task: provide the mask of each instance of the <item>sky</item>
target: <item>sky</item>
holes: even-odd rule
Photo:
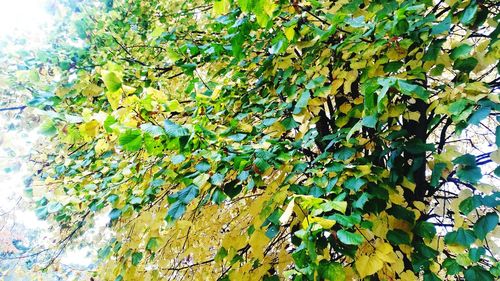
[[[0,40],[10,37],[16,36],[28,36],[28,41],[31,36],[39,38],[43,37],[43,34],[47,32],[47,26],[50,25],[50,17],[45,8],[46,1],[42,0],[0,0]],[[18,195],[24,188],[22,178],[26,171],[24,165],[13,160],[10,153],[15,153],[15,155],[27,154],[37,136],[36,132],[23,132],[29,135],[22,135],[18,130],[8,131],[1,130],[0,135],[0,166],[2,169],[0,175],[6,172],[3,169],[18,165],[21,166],[19,171],[5,174],[0,177],[0,186],[4,195],[8,193],[8,196],[0,196],[0,208],[4,209],[12,209],[15,205],[16,200],[10,200]],[[33,214],[27,212],[24,216],[30,226],[39,227],[43,224],[37,222]],[[12,123],[12,115],[10,114],[0,114],[0,123],[2,128],[7,124]]]
[[[49,226],[47,222],[38,220],[33,211],[17,207],[18,198],[23,194],[24,186],[23,179],[31,174],[25,159],[16,156],[27,155],[39,137],[36,129],[31,131],[5,130],[5,127],[14,122],[13,112],[0,113],[0,193],[0,214],[10,212],[8,219],[4,216],[0,218],[0,226],[14,222],[34,231],[48,232]],[[30,47],[35,47],[39,44],[43,44],[45,35],[49,33],[52,25],[53,18],[48,11],[50,1],[46,0],[0,0],[0,40],[11,38],[25,38]],[[88,265],[93,261],[88,254],[88,249],[81,249],[76,251],[71,251],[63,257],[62,263]],[[5,169],[10,169],[14,166],[19,168],[7,173]]]
[[[32,36],[38,42],[39,38],[43,38],[43,34],[48,32],[48,27],[51,23],[51,18],[46,9],[47,0],[0,0],[0,40],[10,37],[26,36],[29,41]],[[1,131],[0,138],[0,166],[2,169],[21,164],[13,161],[8,153],[14,153],[17,155],[24,155],[28,152],[37,136],[36,132],[23,132],[24,136],[18,130],[8,131]],[[0,184],[3,194],[9,194],[13,196],[23,190],[24,186],[22,180],[22,176],[26,172],[24,165],[19,165],[22,167],[18,172],[12,173],[8,176],[4,176],[0,177]],[[12,200],[4,200],[10,196],[0,196],[0,206],[4,209],[8,209],[14,207]],[[0,114],[0,121],[1,127],[12,122],[12,114]],[[40,225],[33,221],[27,225],[38,226]],[[30,214],[26,214],[26,219],[30,218],[34,219]]]
[[[46,29],[42,26],[50,24],[51,18],[47,11],[48,1],[44,0],[0,0],[0,37],[21,33],[31,33],[39,35],[45,33]]]

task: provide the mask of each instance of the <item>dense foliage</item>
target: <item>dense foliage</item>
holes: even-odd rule
[[[38,157],[41,163],[31,190],[36,201],[38,217],[56,221],[61,228],[62,248],[91,226],[95,218],[107,214],[112,238],[99,249],[100,266],[96,273],[101,280],[279,280],[345,280],[357,279],[380,280],[493,280],[499,277],[498,227],[500,142],[499,105],[500,9],[495,1],[433,1],[219,0],[158,1],[108,0],[104,1],[69,1],[62,9],[66,16],[48,49],[30,59],[28,74],[43,78],[24,82],[36,90],[29,106],[40,108],[46,117],[42,130],[48,137]]]

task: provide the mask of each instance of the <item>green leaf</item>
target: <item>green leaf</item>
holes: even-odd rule
[[[118,121],[111,115],[108,115],[104,122],[104,127],[106,131],[106,132],[110,133],[113,132],[113,129],[110,127]]]
[[[398,205],[394,205],[389,209],[387,211],[388,214],[393,216],[396,218],[404,220],[408,222],[413,223],[415,220],[415,214],[411,211],[401,206]]]
[[[396,229],[394,230],[389,230],[387,233],[387,239],[391,244],[396,245],[405,244],[409,245],[410,243],[410,238],[408,234],[404,231],[402,230]]]
[[[465,25],[470,25],[473,21],[475,15],[478,9],[478,6],[476,2],[474,1],[472,1],[469,5],[463,12],[460,18],[460,22]]]
[[[193,184],[191,184],[191,185],[168,197],[171,199],[178,200],[179,200],[183,203],[188,204],[197,196],[199,191],[199,187]]]
[[[309,81],[306,85],[306,89],[310,90],[318,87],[323,86],[325,79],[325,77],[323,76],[319,76]]]
[[[481,256],[485,254],[486,252],[486,250],[482,247],[478,247],[480,248],[473,248],[469,249],[469,255],[470,259],[474,262],[478,262],[480,260]]]
[[[409,82],[402,80],[398,80],[398,87],[401,92],[406,95],[419,98],[420,99],[426,101],[429,97],[429,92],[419,85],[413,84]]]
[[[392,61],[394,62],[390,62],[384,65],[383,69],[385,73],[397,72],[404,64],[403,62],[399,61]]]
[[[287,47],[288,47],[288,42],[285,36],[281,33],[279,33],[281,34],[273,39],[272,44],[269,50],[269,53],[272,54],[281,54],[285,52]]]
[[[344,182],[344,187],[348,189],[352,190],[356,192],[360,190],[361,187],[365,184],[366,184],[366,180],[362,178],[359,178],[351,177]]]
[[[414,251],[416,255],[420,258],[424,258],[425,260],[434,259],[439,253],[438,251],[428,246],[424,243],[422,242],[420,242],[415,245],[414,244],[415,249]]]
[[[136,129],[132,130],[128,130],[123,134],[119,137],[119,143],[123,148],[124,150],[131,151],[131,152],[138,151],[141,147],[143,143],[143,139],[141,131],[140,131]]]
[[[150,123],[145,123],[140,126],[140,129],[144,132],[146,132],[150,134],[151,136],[156,137],[163,135],[165,133],[162,127],[154,125]]]
[[[473,112],[473,113],[469,119],[468,123],[474,125],[478,125],[484,118],[488,117],[491,111],[491,108],[489,107],[481,107],[481,108]]]
[[[405,19],[399,20],[392,30],[393,34],[397,36],[400,36],[407,32],[409,28],[409,24],[407,20]]]
[[[365,21],[364,16],[358,16],[360,17],[353,18],[349,18],[345,19],[345,23],[355,28],[360,28],[365,26],[366,25]]]
[[[221,186],[224,180],[224,175],[220,173],[215,173],[211,176],[210,181],[212,185]]]
[[[196,170],[200,172],[206,172],[210,170],[211,169],[211,165],[207,162],[205,161],[201,161],[203,162],[198,163],[195,167]]]
[[[153,252],[157,250],[159,246],[158,238],[154,237],[151,237],[148,242],[146,246],[146,249],[151,252]]]
[[[474,195],[463,200],[459,205],[459,209],[464,215],[468,215],[470,212],[474,210],[482,204],[481,197],[477,195]]]
[[[461,59],[468,57],[473,47],[471,45],[465,44],[461,44],[461,45],[453,49],[452,50],[450,53],[450,57],[452,60]]]
[[[369,198],[369,194],[367,193],[363,193],[357,200],[353,202],[353,207],[356,208],[362,209],[364,205],[365,205]]]
[[[462,166],[457,169],[457,173],[458,178],[465,182],[474,184],[478,182],[482,177],[481,169],[478,167],[466,166]]]
[[[51,136],[55,136],[53,135],[57,134],[57,128],[56,128],[54,123],[52,120],[48,120],[41,125],[39,131],[42,135],[50,137]]]
[[[495,212],[491,212],[480,218],[477,221],[474,225],[473,228],[476,235],[479,239],[483,240],[485,239],[487,234],[496,228],[499,222],[499,218],[497,214]]]
[[[164,147],[160,139],[156,139],[148,133],[145,133],[144,136],[144,145],[147,152],[152,155],[157,155],[161,154],[164,148]]]
[[[343,267],[340,263],[335,262],[331,262],[324,260],[322,260],[319,265],[318,267],[318,271],[319,279],[322,280],[326,280],[345,281],[346,279],[346,275],[345,271]]]
[[[240,142],[245,139],[247,135],[245,134],[239,133],[237,134],[236,134],[228,136],[228,138],[236,142]]]
[[[186,209],[186,205],[181,201],[175,201],[174,203],[170,205],[167,215],[165,219],[168,222],[172,222],[178,219],[185,213]]]
[[[423,221],[418,223],[417,224],[415,227],[415,233],[420,236],[422,237],[430,240],[431,239],[436,235],[436,230],[434,224],[427,222]]]
[[[102,71],[102,79],[106,87],[109,91],[114,92],[120,89],[122,85],[122,82],[120,78],[116,72],[112,71]]]
[[[465,154],[453,159],[452,163],[454,164],[458,164],[470,166],[476,166],[476,157],[473,155],[469,154]]]
[[[112,209],[114,210],[110,211],[109,215],[108,215],[111,221],[116,220],[120,217],[122,213],[120,209]]]
[[[432,173],[430,182],[431,186],[436,187],[439,183],[440,178],[441,180],[442,173],[446,168],[447,167],[446,163],[435,163]]]
[[[469,73],[477,66],[478,62],[478,60],[477,59],[473,57],[468,57],[470,58],[461,59],[457,59],[454,64],[453,67],[455,70],[458,70],[465,73]]]
[[[446,40],[444,39],[435,39],[429,46],[427,50],[422,59],[425,61],[434,61],[437,59],[440,52],[442,46]],[[444,65],[442,65],[442,68],[444,68]]]
[[[243,57],[243,46],[245,39],[244,35],[240,32],[239,31],[236,35],[231,38],[231,46],[232,52],[234,57],[239,60],[240,59]]]
[[[473,231],[464,229],[465,228],[459,228],[458,230],[450,232],[445,235],[444,242],[449,245],[461,245],[465,247],[469,247],[477,239]]]
[[[424,275],[423,281],[442,281],[435,273],[431,272],[426,272]]]
[[[446,269],[447,276],[448,275],[455,275],[462,271],[464,269],[452,258],[446,258],[443,263],[443,265]]]
[[[322,204],[321,203],[321,208],[324,212],[328,212],[332,210],[334,210],[338,211],[342,213],[345,213],[347,206],[347,202],[345,201],[328,201]]]
[[[49,202],[51,203],[47,204],[47,212],[50,213],[55,213],[59,211],[63,208],[63,205],[61,203],[57,202]]]
[[[347,147],[344,147],[334,153],[334,155],[333,155],[336,160],[345,161],[349,159],[355,155],[356,151],[355,149]]]
[[[344,215],[340,214],[335,214],[331,216],[329,216],[326,218],[334,220],[341,225],[346,227],[349,228],[360,223],[361,221],[361,216],[358,214],[352,214],[349,216]]]
[[[448,110],[451,114],[455,115],[459,115],[467,107],[469,103],[469,100],[465,99],[461,99],[459,100],[454,102],[449,105]]]
[[[255,166],[257,167],[260,173],[264,173],[265,171],[271,167],[271,165],[267,163],[264,159],[260,158],[256,158],[254,161]]]
[[[293,113],[295,114],[299,114],[302,110],[305,106],[306,107],[309,101],[310,97],[310,93],[308,90],[304,90],[306,91],[303,91],[300,97],[295,106]]]
[[[343,243],[347,245],[360,245],[362,242],[363,244],[363,236],[359,234],[355,233],[352,233],[344,230],[340,230],[337,232],[337,236],[339,240]]]
[[[370,92],[372,91],[365,93],[364,100],[364,107],[365,111],[367,114],[371,114],[374,112],[376,112],[376,103],[377,97],[376,92]]]
[[[181,154],[179,154],[172,156],[170,159],[170,160],[174,165],[182,163],[186,158],[185,156]]]
[[[132,265],[137,266],[139,264],[143,257],[143,254],[140,252],[134,252],[131,257],[132,261]]]
[[[470,268],[469,268],[464,272],[464,276],[466,281],[493,281],[494,279],[493,275],[489,272],[479,266],[474,266]]]
[[[433,76],[439,76],[443,73],[444,67],[444,65],[442,64],[438,64],[436,65],[431,69],[430,74]]]
[[[109,254],[110,254],[111,250],[112,249],[110,245],[107,246],[98,250],[98,259],[102,260],[103,259],[108,258]]]
[[[496,166],[498,167],[494,170],[494,174],[498,177],[500,177],[500,166]]]
[[[448,15],[443,21],[438,24],[433,26],[431,31],[431,35],[435,35],[440,34],[446,31],[449,31],[451,23],[451,15]]]
[[[192,76],[194,71],[196,70],[197,66],[196,64],[192,63],[188,63],[180,65],[180,67],[186,75],[191,76]]]
[[[168,136],[176,138],[178,137],[189,136],[190,134],[189,130],[167,119],[167,120],[164,121],[164,127],[165,131]]]

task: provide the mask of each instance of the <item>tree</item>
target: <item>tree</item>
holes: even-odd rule
[[[354,278],[373,280],[439,280],[449,279],[494,280],[500,276],[497,247],[492,238],[498,235],[498,218],[500,162],[499,95],[499,8],[494,1],[274,1],[270,0],[108,1],[69,3],[58,8],[64,18],[50,49],[41,52],[28,63],[44,77],[43,81],[25,83],[37,90],[28,104],[45,112],[45,154],[38,155],[45,163],[36,176],[46,187],[32,186],[39,217],[53,220],[61,227],[62,249],[88,228],[99,215],[107,213],[113,236],[99,251],[101,266],[95,274],[105,280],[171,279],[272,280],[350,280]]]

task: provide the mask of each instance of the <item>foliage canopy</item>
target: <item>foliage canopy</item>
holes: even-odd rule
[[[498,231],[500,140],[499,113],[499,8],[494,1],[366,1],[234,0],[142,1],[109,0],[66,4],[66,19],[52,40],[53,46],[27,63],[30,69],[48,79],[24,81],[37,90],[29,105],[40,108],[47,117],[42,130],[56,146],[47,148],[37,178],[46,188],[31,186],[39,217],[52,219],[60,225],[66,242],[92,225],[93,219],[104,213],[109,216],[113,237],[98,251],[102,262],[96,274],[104,280],[172,279],[235,280],[326,280],[362,279],[383,280],[446,280],[462,277],[466,280],[494,280],[500,276],[497,245],[492,239]]]

